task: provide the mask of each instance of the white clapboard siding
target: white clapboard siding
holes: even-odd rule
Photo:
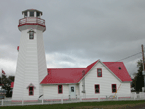
[[[37,32],[37,40],[38,38],[37,42],[38,56],[38,68],[39,76],[38,74],[39,80],[39,84],[41,82],[48,73],[47,72],[47,67],[46,62],[45,51],[43,41],[43,34],[42,36],[43,32],[40,30],[35,31]],[[43,93],[43,89],[41,85],[39,85],[40,89],[39,87],[40,93],[41,96]]]
[[[44,94],[43,93],[43,90],[41,85],[40,84],[40,83],[45,76],[47,75],[47,71],[45,55],[43,40],[43,34],[42,30],[39,30],[37,29],[39,26],[32,25],[31,27],[33,28],[35,32],[34,35],[34,39],[29,39],[29,32],[28,34],[29,29],[21,31],[22,35],[21,33],[20,45],[17,63],[16,76],[14,84],[14,86],[12,98],[13,100],[22,99],[38,99],[40,95]],[[27,88],[31,83],[37,88],[34,88],[34,94],[33,96],[29,96],[29,89]]]
[[[129,94],[131,93],[130,88],[130,82],[126,82],[126,83],[121,82],[107,69],[102,65],[103,64],[99,62],[99,63],[96,64],[88,73],[85,78],[85,89],[86,93],[84,95],[86,94],[87,96],[90,95],[114,95],[114,93],[112,93],[112,86],[110,85],[115,84],[117,85],[117,90],[119,86],[121,83],[121,87],[119,89],[117,94]],[[96,84],[99,84],[100,86],[100,92],[99,94],[95,94],[95,89],[94,85]],[[102,68],[102,77],[97,77],[97,68]],[[81,91],[82,91],[82,80],[80,83],[80,91],[81,95],[83,95]]]
[[[60,97],[68,98],[69,96],[69,85],[65,85],[67,84],[61,86],[63,86],[63,93],[62,94],[58,94],[58,85],[43,85],[43,89],[44,99],[48,99],[57,98],[62,98]]]
[[[79,84],[77,84],[75,85],[76,89],[76,95],[79,96],[80,95],[79,90]]]
[[[15,99],[22,99],[24,83],[25,77],[24,79],[25,69],[25,59],[26,55],[25,57],[26,53],[26,48],[27,46],[23,44],[26,43],[27,45],[27,39],[23,36],[27,35],[26,31],[28,30],[23,30],[25,31],[22,31],[20,39],[20,43],[19,47],[20,46],[18,55],[17,64],[15,78],[14,86],[13,91],[13,96],[12,94],[14,100]]]

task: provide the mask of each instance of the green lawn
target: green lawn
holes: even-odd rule
[[[84,108],[86,105],[86,107],[88,106],[92,107],[91,106],[95,107],[94,109],[98,107],[99,106],[106,106],[108,107],[112,105],[119,105],[128,104],[132,104],[145,103],[145,100],[140,100],[138,101],[111,101],[95,102],[87,102],[75,103],[63,104],[59,104],[43,105],[37,105],[21,106],[8,106],[0,107],[0,109],[87,109],[89,108]],[[90,107],[89,109],[91,109]]]

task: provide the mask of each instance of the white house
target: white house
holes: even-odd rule
[[[47,68],[46,63],[44,47],[43,40],[43,33],[46,29],[45,24],[45,20],[41,19],[42,12],[34,9],[29,9],[22,12],[24,18],[19,20],[19,24],[18,27],[21,32],[20,46],[18,47],[19,51],[15,78],[12,99],[15,100],[22,100],[20,99],[32,100],[40,98],[47,99],[51,99],[63,97],[64,98],[73,98],[81,96],[85,98],[93,98],[99,95],[113,95],[117,90],[117,94],[125,95],[131,93],[130,88],[130,82],[132,81],[123,63],[124,62],[102,62],[98,60],[84,68]]]

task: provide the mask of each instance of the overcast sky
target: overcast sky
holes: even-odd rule
[[[103,62],[111,62],[119,60],[135,54],[141,52],[141,44],[145,44],[145,0],[0,0],[0,68],[4,70],[7,75],[14,75],[16,70],[17,56],[18,58],[17,46],[19,45],[21,33],[18,29],[18,23],[19,19],[23,18],[22,11],[29,9],[36,9],[42,11],[43,13],[42,19],[45,19],[46,23],[46,30],[43,35],[44,35],[44,44],[46,56],[47,68],[71,68],[86,67],[90,64],[99,59]],[[121,60],[125,65],[129,73],[132,74],[137,71],[137,61],[141,59],[142,57],[141,53],[125,60]]]

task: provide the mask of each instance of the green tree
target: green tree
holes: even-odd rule
[[[144,87],[144,78],[142,74],[143,69],[143,65],[142,60],[139,60],[137,63],[137,68],[138,68],[137,72],[138,70],[137,74],[134,79],[133,82],[132,86],[134,86],[135,90],[138,92],[142,91],[142,87]]]
[[[135,87],[136,83],[137,75],[137,73],[135,73],[133,74],[134,78],[133,80],[132,78],[132,82],[131,87]]]
[[[14,78],[15,77],[10,77],[9,75],[8,79],[5,75],[2,75],[2,82],[0,77],[0,82],[2,85],[2,89],[8,90],[7,91],[6,96],[9,97],[13,96],[12,95],[11,88],[11,82],[13,82]]]

